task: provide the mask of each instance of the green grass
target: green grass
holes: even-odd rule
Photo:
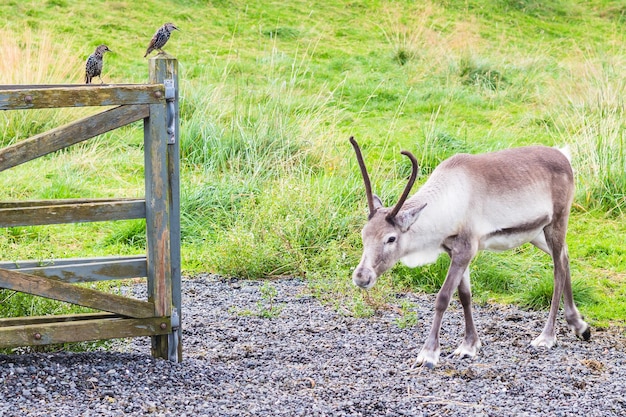
[[[542,309],[550,305],[554,286],[552,276],[546,276],[541,279],[528,283],[528,288],[519,295],[519,304],[530,309]],[[599,303],[598,302],[594,288],[588,285],[581,280],[573,280],[572,285],[574,300],[577,306],[586,306]]]
[[[420,2],[405,1],[311,2],[210,1],[82,2],[76,0],[1,2],[0,26],[6,35],[0,39],[0,84],[82,83],[84,60],[102,42],[115,52],[106,55],[103,78],[106,83],[145,83],[149,66],[142,55],[157,26],[171,20],[182,30],[174,33],[164,50],[180,59],[183,272],[212,272],[252,279],[291,275],[307,277],[315,294],[347,315],[367,315],[393,301],[392,293],[406,290],[437,291],[446,273],[447,259],[423,268],[394,267],[368,295],[351,286],[350,275],[360,256],[360,229],[366,220],[366,206],[360,174],[347,138],[354,134],[365,152],[375,191],[387,205],[395,204],[411,168],[399,150],[409,149],[419,157],[422,181],[444,158],[459,152],[480,152],[530,144],[571,145],[578,188],[568,238],[575,289],[588,300],[579,307],[593,324],[625,323],[626,264],[623,241],[626,234],[626,158],[624,146],[624,30],[626,10],[619,1],[595,0]],[[142,128],[135,124],[0,174],[0,200],[90,197],[135,197],[143,195]],[[12,260],[142,253],[145,243],[143,222],[117,222],[8,229],[0,231],[0,259]],[[505,254],[481,253],[472,265],[473,292],[477,301],[513,302],[544,309],[551,272],[549,258],[528,245]],[[0,140],[3,147],[92,113],[96,108],[0,112]],[[16,296],[0,291],[0,315],[54,313],[56,307],[26,300],[27,310],[11,309]]]

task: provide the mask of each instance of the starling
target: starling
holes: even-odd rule
[[[152,38],[150,42],[145,55],[144,54],[144,59],[150,53],[155,50],[159,50],[161,54],[163,52],[161,48],[166,44],[170,37],[171,32],[174,30],[180,30],[172,23],[166,23],[159,28]]]
[[[89,56],[86,62],[86,67],[85,80],[86,84],[91,84],[92,78],[97,76],[100,80],[102,85],[103,82],[100,76],[103,66],[103,56],[106,51],[112,52],[106,45],[99,45],[96,49],[94,53]]]

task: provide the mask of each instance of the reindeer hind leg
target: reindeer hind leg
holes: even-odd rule
[[[563,288],[563,296],[565,317],[569,327],[579,338],[588,341],[591,336],[590,326],[584,321],[582,316],[576,306],[573,298],[573,294],[569,264],[568,254],[566,245],[565,244],[562,253],[563,263],[566,269],[566,271]]]
[[[563,295],[565,314],[569,327],[573,329],[577,336],[585,340],[589,340],[590,332],[588,324],[584,322],[574,303],[571,283],[571,279],[565,234],[567,218],[564,218],[565,225],[555,228],[554,223],[546,227],[531,243],[551,256],[553,260],[554,272],[554,287],[549,315],[545,326],[541,334],[530,343],[534,346],[552,348],[556,343],[555,325],[561,299]]]

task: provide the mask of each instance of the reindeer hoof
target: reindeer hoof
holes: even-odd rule
[[[531,343],[532,346],[536,348],[543,347],[550,349],[551,348],[556,345],[556,337],[554,336],[546,336],[542,334],[541,335],[534,339]]]
[[[582,331],[582,334],[577,333],[577,337],[580,338],[585,341],[589,341],[591,337],[591,331],[590,326],[587,326],[587,327],[583,333]]]
[[[420,361],[419,358],[418,358],[411,367],[412,368],[421,367],[426,368],[431,370],[435,367],[437,362],[433,362],[424,360]]]
[[[473,343],[469,343],[465,341],[455,350],[451,356],[456,356],[462,359],[467,358],[475,358],[481,345],[480,339],[476,341]]]
[[[439,359],[440,351],[439,349],[434,351],[426,350],[422,349],[419,354],[415,362],[415,366],[420,366],[425,367],[429,369],[433,369],[437,364]]]

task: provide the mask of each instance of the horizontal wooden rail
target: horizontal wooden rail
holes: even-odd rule
[[[138,85],[106,85],[96,86],[92,85],[68,86],[34,86],[18,89],[13,88],[5,89],[0,85],[0,110],[8,110],[67,107],[102,106],[110,106],[130,104],[156,104],[164,102],[164,86],[160,84],[142,84]]]
[[[45,323],[17,326],[0,327],[0,348],[17,346],[40,345],[59,343],[66,343],[83,341],[130,337],[164,335],[172,332],[171,321],[168,317],[155,317],[139,319],[117,318],[108,318],[52,323]]]
[[[6,269],[0,269],[0,288],[4,288],[61,301],[99,310],[111,312],[130,317],[139,318],[154,317],[154,303],[138,300],[70,284],[56,280]]]
[[[109,261],[113,261],[118,259],[123,260],[138,260],[145,259],[146,255],[131,255],[129,256],[121,257],[111,256],[88,258],[64,258],[54,259],[32,260],[27,260],[5,261],[0,262],[0,268],[7,269],[11,269],[30,268],[52,266],[70,265],[80,263],[84,264],[91,263],[101,263]]]
[[[82,88],[86,87],[86,84],[15,84],[11,85],[0,85],[0,91],[20,90],[29,89],[41,89],[64,88]],[[108,84],[91,84],[92,87],[100,88],[103,87],[115,87],[132,86],[136,86],[137,84],[128,83],[112,84]]]
[[[70,261],[64,260],[60,261],[54,260],[44,262],[36,261],[0,262],[0,268],[12,270],[44,277],[53,278],[68,283],[75,283],[132,278],[147,277],[147,272],[146,255],[138,257],[120,257],[98,258],[102,260],[95,262],[94,258],[82,259],[74,259]]]
[[[122,317],[114,313],[104,312],[95,312],[93,313],[85,313],[62,315],[30,316],[0,318],[0,327],[21,326],[50,323],[67,322],[98,319],[113,318],[120,318]]]
[[[0,172],[45,155],[62,149],[136,121],[141,120],[149,116],[149,106],[141,104],[142,105],[124,105],[84,118],[16,143],[0,150]]]
[[[71,223],[136,219],[145,218],[146,214],[145,200],[125,200],[99,201],[77,203],[40,205],[29,206],[26,201],[22,206],[14,206],[0,209],[0,227],[9,227],[43,225]]]
[[[67,205],[80,204],[95,203],[118,202],[129,202],[141,200],[137,198],[101,198],[95,199],[78,198],[74,199],[34,200],[10,201],[0,201],[0,209],[8,208],[31,207],[51,206],[58,205]]]
[[[19,84],[15,85],[0,85],[0,91],[9,91],[29,89],[38,89],[61,88],[74,88],[85,87],[85,84]]]

